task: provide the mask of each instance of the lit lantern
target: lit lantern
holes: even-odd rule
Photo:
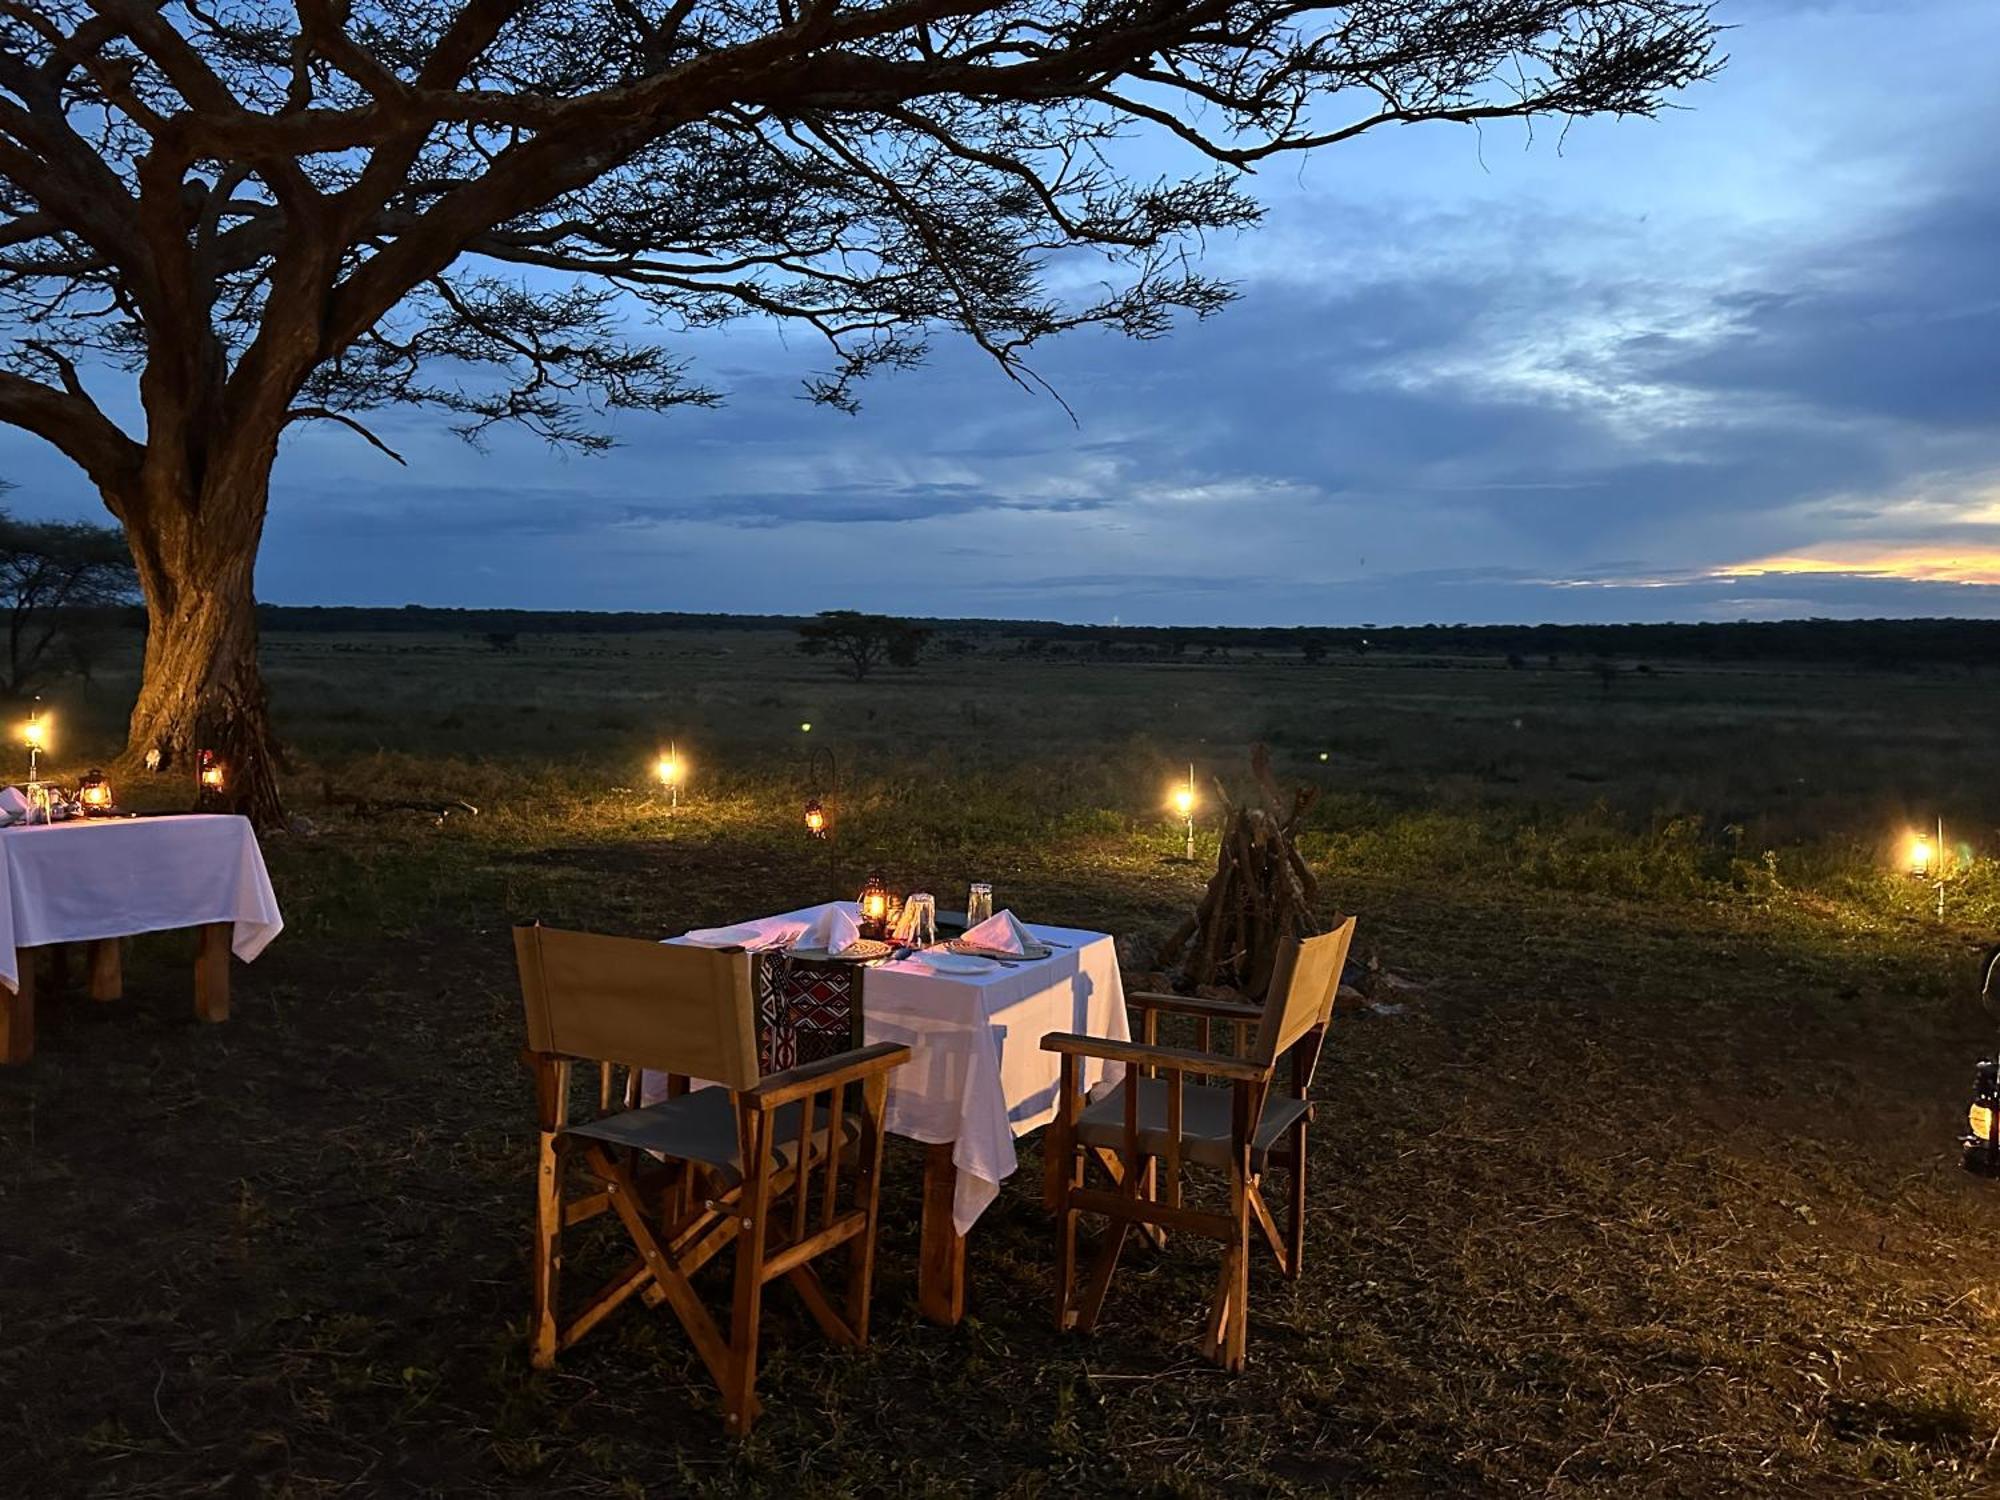
[[[49,746],[50,718],[43,716],[38,697],[31,710],[31,716],[22,728],[22,739],[30,751],[29,780],[31,784],[39,781],[39,754]]]
[[[655,764],[655,773],[661,785],[669,790],[672,809],[677,810],[679,788],[685,776],[685,764],[678,754],[677,745],[672,745],[669,750],[658,757]]]
[[[809,798],[804,811],[804,823],[810,835],[817,839],[826,839],[829,835],[829,821],[821,799],[816,795]]]
[[[221,807],[227,783],[226,767],[213,750],[203,749],[197,752],[197,807],[207,809]]]
[[[86,817],[107,815],[113,810],[114,804],[111,786],[101,771],[93,768],[79,782],[77,799]]]
[[[1978,1064],[1973,1097],[1968,1110],[1968,1132],[1962,1141],[1962,1163],[1967,1169],[1985,1175],[2000,1175],[2000,1061],[1985,1059]]]
[[[1171,803],[1178,816],[1185,821],[1185,857],[1191,862],[1195,856],[1195,836],[1194,813],[1196,802],[1193,764],[1190,763],[1186,783],[1175,788],[1171,794]]]
[[[1918,833],[1911,836],[1906,847],[1906,857],[1908,872],[1911,876],[1924,879],[1931,878],[1936,857],[1935,848],[1930,838],[1924,834]]]
[[[859,894],[861,936],[878,940],[886,934],[889,917],[890,892],[879,876],[871,873]]]

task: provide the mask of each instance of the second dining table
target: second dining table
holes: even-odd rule
[[[1039,1047],[1045,1033],[1080,1032],[1122,1041],[1130,1038],[1116,948],[1110,934],[1033,922],[1026,933],[1053,950],[1047,957],[994,963],[980,972],[945,972],[918,955],[868,963],[861,985],[863,1043],[905,1043],[912,1059],[890,1077],[886,1129],[926,1145],[919,1275],[919,1307],[933,1321],[956,1324],[966,1311],[965,1238],[1019,1166],[1015,1140],[1051,1122],[1056,1112],[1061,1059]],[[817,923],[831,905],[857,914],[855,902],[812,906],[742,924],[742,947]],[[1121,1065],[1091,1062],[1080,1082],[1088,1090],[1123,1075]],[[700,943],[698,934],[668,940]]]

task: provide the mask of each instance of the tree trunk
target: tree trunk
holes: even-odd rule
[[[143,506],[127,508],[124,519],[149,617],[141,687],[130,720],[124,773],[140,768],[185,779],[190,800],[196,799],[200,751],[212,751],[226,778],[220,793],[199,798],[203,806],[242,813],[263,826],[282,823],[284,815],[277,780],[281,760],[270,727],[266,694],[258,663],[253,575],[265,508],[261,476],[252,497],[236,494],[229,503],[154,493]]]

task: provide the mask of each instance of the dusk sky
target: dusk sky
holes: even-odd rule
[[[854,418],[800,400],[800,379],[822,363],[810,337],[746,323],[684,344],[727,406],[615,421],[620,447],[604,458],[563,458],[518,433],[469,449],[436,413],[394,411],[372,423],[411,463],[402,470],[341,429],[298,429],[280,460],[257,592],[271,602],[799,612],[845,606],[913,614],[1238,624],[2000,614],[2000,88],[2000,4],[1992,0],[1723,0],[1729,67],[1658,120],[1494,128],[1410,127],[1268,166],[1257,181],[1269,221],[1208,249],[1207,267],[1239,282],[1242,300],[1215,319],[1147,345],[1093,332],[1043,347],[1032,361],[1075,412],[1013,385],[970,347],[940,339],[928,367],[871,381]],[[23,516],[102,515],[83,479],[28,435],[0,428],[0,469]]]

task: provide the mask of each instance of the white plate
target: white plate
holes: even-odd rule
[[[931,950],[919,955],[921,961],[938,972],[958,974],[982,974],[992,972],[1001,966],[993,960],[948,952]]]

